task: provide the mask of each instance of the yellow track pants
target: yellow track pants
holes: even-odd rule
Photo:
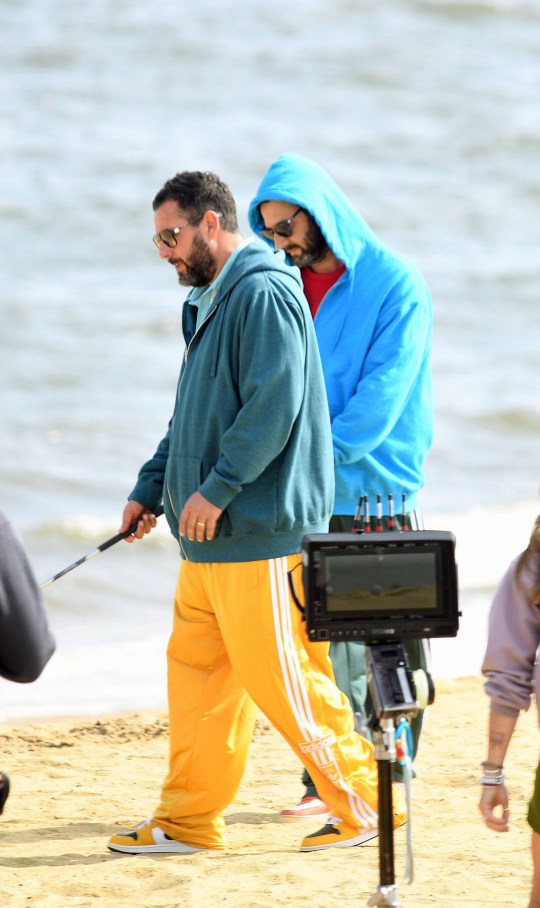
[[[216,849],[224,846],[224,810],[235,798],[245,769],[257,706],[283,736],[309,771],[320,797],[328,803],[333,814],[359,830],[377,825],[377,769],[372,744],[355,733],[350,705],[335,683],[326,643],[309,642],[302,618],[290,595],[286,571],[298,567],[300,554],[267,561],[205,564],[182,562],[175,598],[173,628],[167,651],[170,728],[170,766],[155,819],[167,834],[187,844]],[[294,571],[296,587],[302,589],[300,567]]]

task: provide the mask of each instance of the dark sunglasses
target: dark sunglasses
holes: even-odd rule
[[[276,234],[281,237],[287,238],[291,236],[293,232],[292,221],[303,209],[300,207],[287,219],[279,222],[272,228],[265,228],[261,230],[261,235],[270,240],[273,241]]]
[[[153,240],[154,244],[159,248],[161,241],[169,248],[174,248],[177,244],[176,235],[186,227],[194,224],[201,220],[204,216],[204,213],[190,220],[184,225],[170,229],[166,229],[154,235]]]

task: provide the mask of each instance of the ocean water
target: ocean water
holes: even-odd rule
[[[138,0],[92,0],[82,8],[65,0],[0,0],[0,137],[2,156],[0,199],[1,364],[0,505],[23,536],[39,580],[45,580],[114,534],[139,466],[153,451],[169,419],[183,344],[180,331],[181,289],[154,251],[151,199],[166,179],[181,169],[213,169],[232,186],[246,234],[248,204],[268,164],[285,149],[310,155],[330,170],[377,233],[419,263],[432,289],[435,312],[433,370],[436,398],[436,431],[422,503],[427,528],[455,531],[460,575],[461,628],[457,639],[433,642],[434,678],[476,673],[481,662],[490,596],[508,561],[525,545],[539,505],[540,405],[537,386],[540,329],[539,182],[540,7],[537,0],[365,0],[299,0],[290,9],[236,0],[182,2],[163,8]],[[52,584],[44,593],[59,649],[41,678],[31,686],[1,684],[0,718],[108,712],[165,706],[165,650],[178,565],[177,549],[161,520],[158,531],[133,547],[121,543]]]

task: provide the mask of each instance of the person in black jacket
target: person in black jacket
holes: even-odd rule
[[[10,681],[21,683],[31,683],[39,677],[55,650],[55,640],[50,630],[47,615],[40,591],[23,545],[4,514],[0,511],[0,676]],[[9,777],[4,773],[0,773],[0,815],[9,794]]]

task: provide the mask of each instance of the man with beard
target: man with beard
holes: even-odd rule
[[[326,532],[333,502],[332,447],[324,383],[314,329],[297,274],[257,240],[245,241],[238,230],[235,202],[228,188],[213,173],[183,172],[167,182],[154,199],[155,241],[161,257],[175,267],[180,283],[194,288],[183,305],[183,330],[186,346],[172,420],[153,457],[143,466],[123,514],[121,532],[138,520],[134,537],[140,538],[156,524],[154,512],[161,501],[183,558],[175,598],[173,627],[168,649],[168,682],[170,729],[170,766],[154,816],[130,832],[113,835],[108,848],[125,853],[190,853],[224,847],[224,811],[236,795],[244,770],[258,706],[301,757],[337,818],[302,841],[302,851],[358,845],[377,835],[377,771],[371,742],[359,748],[348,703],[335,684],[326,648],[310,643],[288,588],[288,575],[300,567],[301,540],[306,533]],[[395,794],[395,823],[403,822],[405,813],[400,793]]]
[[[353,527],[371,531],[394,529],[421,529],[420,516],[416,509],[417,493],[424,483],[423,465],[432,440],[432,400],[429,364],[432,321],[432,305],[429,290],[415,265],[379,240],[327,172],[314,162],[298,154],[284,153],[269,167],[249,208],[250,227],[273,247],[286,253],[290,262],[300,268],[304,289],[313,318],[322,361],[331,418],[336,492],[330,532],[351,532]],[[367,682],[364,645],[354,642],[331,643],[330,654],[338,686],[350,700],[359,728],[369,735],[365,725],[371,711]],[[329,806],[304,770],[305,793],[299,804],[281,811],[282,820],[303,819],[326,814]],[[429,652],[423,641],[405,643],[410,668],[427,668]],[[412,722],[414,757],[422,724],[421,712]],[[394,774],[399,781],[403,777],[400,765]]]

